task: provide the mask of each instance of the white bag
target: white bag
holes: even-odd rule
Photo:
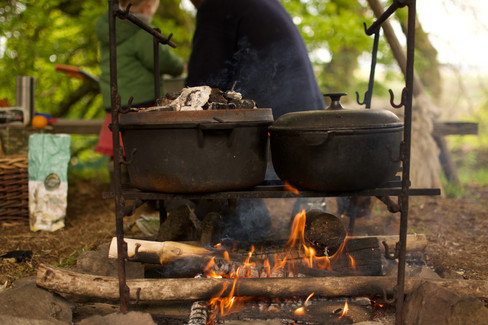
[[[34,134],[29,137],[28,165],[29,183],[29,211],[30,229],[33,231],[45,230],[43,231],[55,231],[65,226],[65,220],[67,204],[68,185],[67,174],[68,164],[70,160],[70,147],[71,137],[67,134]]]

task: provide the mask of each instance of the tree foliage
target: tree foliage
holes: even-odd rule
[[[84,118],[99,118],[104,114],[97,86],[86,81],[71,78],[55,70],[55,64],[66,64],[80,67],[94,75],[98,75],[98,44],[94,29],[96,19],[108,8],[108,0],[87,0],[81,1],[59,0],[4,0],[5,4],[0,10],[0,49],[0,68],[2,75],[0,82],[0,98],[6,98],[13,104],[15,100],[15,76],[28,75],[36,78],[36,111],[46,112],[59,117]],[[315,64],[320,86],[323,91],[343,91],[350,92],[367,90],[364,76],[356,76],[359,58],[369,58],[373,39],[364,33],[363,23],[370,25],[375,18],[364,1],[348,0],[280,0],[290,13],[303,36]],[[194,26],[194,12],[181,9],[181,0],[161,0],[161,5],[153,22],[161,29],[163,35],[173,34],[172,39],[179,45],[174,51],[185,59],[189,57]],[[382,41],[380,45],[379,61],[386,64],[393,62],[386,46]]]

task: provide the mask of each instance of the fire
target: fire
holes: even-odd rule
[[[355,270],[356,268],[356,264],[354,258],[350,255],[348,253],[348,255],[350,262],[351,267]]]
[[[255,256],[255,248],[253,245],[244,262],[236,263],[238,266],[233,272],[223,273],[218,273],[214,272],[215,260],[213,256],[203,271],[207,277],[218,278],[234,278],[232,287],[229,291],[228,284],[224,285],[220,293],[209,301],[209,306],[212,310],[209,325],[216,318],[218,313],[223,316],[236,312],[240,310],[237,306],[242,306],[243,298],[234,296],[238,284],[237,282],[239,278],[259,277],[275,277],[283,274],[287,276],[290,274],[298,275],[298,263],[309,268],[316,268],[326,270],[332,270],[331,261],[336,257],[344,253],[347,237],[336,252],[331,256],[327,256],[326,252],[317,253],[305,236],[306,214],[305,210],[303,210],[295,216],[291,229],[290,235],[282,253],[275,254],[272,262],[267,259]],[[304,315],[307,303],[314,293],[312,293],[306,300],[303,306],[293,311],[297,315]],[[223,259],[228,262],[232,263],[228,252],[224,249],[223,254]],[[352,256],[348,255],[351,267],[355,268],[355,262]],[[348,306],[346,301],[341,318],[347,314]],[[220,244],[217,249],[222,250]],[[228,294],[224,295],[228,290]]]
[[[235,291],[237,282],[237,278],[235,278],[233,282],[232,288],[227,296],[223,297],[222,296],[227,289],[229,284],[224,283],[223,287],[220,293],[215,297],[210,299],[209,304],[213,312],[211,314],[208,320],[207,324],[212,324],[217,316],[217,310],[221,316],[225,316],[238,311],[242,309],[242,304],[239,309],[237,303],[243,301],[243,299],[238,297],[234,296]]]
[[[297,308],[294,312],[295,315],[304,315],[305,313],[305,309],[304,307],[301,307]]]
[[[299,194],[299,193],[298,189],[294,187],[290,184],[288,182],[284,181],[284,190],[289,191],[297,195]]]
[[[300,315],[300,316],[305,314],[305,307],[306,307],[308,302],[310,299],[314,294],[313,291],[306,299],[304,303],[304,306],[297,308],[294,312],[295,315]]]
[[[341,318],[346,317],[349,310],[348,304],[346,300],[344,307],[343,306],[343,310],[341,316],[338,318]]]
[[[331,264],[331,260],[343,253],[347,241],[347,237],[336,252],[331,256],[318,256],[316,251],[305,238],[305,233],[306,215],[305,210],[303,210],[296,215],[293,222],[290,236],[286,245],[286,253],[289,254],[297,250],[303,264],[310,268],[316,268],[324,270],[332,270]]]

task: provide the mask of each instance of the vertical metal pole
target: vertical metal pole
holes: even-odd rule
[[[121,169],[120,160],[122,156],[119,138],[119,125],[118,120],[121,107],[121,101],[118,93],[117,74],[116,45],[116,18],[115,13],[119,8],[118,0],[109,0],[109,31],[110,53],[110,79],[111,101],[111,109],[112,121],[111,126],[113,146],[113,156],[114,170],[112,182],[115,200],[117,246],[118,256],[117,260],[119,280],[120,310],[123,313],[127,313],[130,294],[129,289],[126,283],[125,261],[124,259],[127,254],[126,246],[124,242],[123,223],[123,208],[125,204],[121,191]]]
[[[160,96],[160,87],[161,77],[160,73],[159,56],[159,41],[158,39],[155,35],[153,38],[153,47],[154,69],[154,86],[155,100],[158,100]],[[161,32],[159,28],[154,28],[154,30],[155,30],[159,33]]]
[[[396,324],[399,325],[403,324],[403,313],[404,295],[405,275],[406,253],[406,247],[408,224],[408,220],[409,198],[408,194],[410,183],[410,165],[411,143],[412,113],[413,86],[414,68],[415,32],[416,0],[410,0],[408,5],[408,20],[407,43],[406,90],[405,106],[404,121],[404,139],[402,151],[402,188],[400,198],[401,211],[400,222],[400,246],[398,268],[398,272],[396,296]]]

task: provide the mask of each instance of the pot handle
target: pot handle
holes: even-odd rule
[[[234,137],[234,130],[238,125],[238,123],[224,123],[226,124],[218,123],[211,123],[207,124],[200,124],[197,126],[198,142],[199,148],[203,148],[205,144],[205,134],[216,133],[227,133],[227,146],[230,147],[232,146]]]
[[[310,146],[317,146],[321,145],[327,141],[330,141],[333,137],[335,133],[334,131],[324,131],[326,132],[308,133],[304,133],[298,134],[298,138],[299,137],[301,141],[303,141],[305,145]]]

